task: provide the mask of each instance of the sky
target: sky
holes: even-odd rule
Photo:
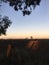
[[[40,6],[36,6],[35,10],[32,10],[32,13],[28,16],[29,15],[23,16],[23,15],[21,11],[18,11],[18,12],[13,9],[13,8],[9,6],[10,5],[6,3],[2,3],[2,6],[0,8],[0,14],[3,16],[8,16],[9,18],[12,22],[11,26],[7,29],[6,36],[2,35],[1,37],[0,35],[0,39],[5,38],[3,39],[12,38],[30,38],[31,35],[33,38],[48,38],[49,40],[49,0],[41,0]]]

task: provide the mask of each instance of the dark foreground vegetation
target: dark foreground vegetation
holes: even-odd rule
[[[41,39],[35,40],[29,39],[31,40],[27,39],[21,39],[17,40],[19,39],[15,40],[10,39],[12,40],[2,40],[1,38],[0,43],[0,65],[49,65],[49,39]]]

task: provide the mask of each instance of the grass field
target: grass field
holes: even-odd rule
[[[49,65],[49,39],[5,39],[7,40],[3,39],[0,39],[0,65]]]

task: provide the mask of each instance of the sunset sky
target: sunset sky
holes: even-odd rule
[[[23,16],[21,11],[18,11],[18,12],[13,9],[13,8],[9,6],[10,5],[6,3],[2,3],[2,6],[0,8],[0,14],[3,16],[8,16],[9,18],[12,22],[11,26],[8,28],[6,34],[8,35],[4,36],[5,35],[0,36],[0,39],[5,38],[30,38],[31,35],[33,38],[49,38],[49,0],[41,0],[40,6],[38,6],[34,9],[36,10],[33,10],[31,14],[29,16],[25,15],[27,16]]]

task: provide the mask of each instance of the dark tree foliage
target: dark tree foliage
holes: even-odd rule
[[[32,11],[32,6],[34,10],[35,6],[36,8],[36,5],[39,5],[41,0],[0,0],[4,2],[9,2],[9,5],[13,7],[15,11],[21,10],[22,11],[24,16],[26,15],[30,15]]]
[[[14,8],[15,11],[21,10],[23,14],[23,16],[28,15],[30,15],[32,11],[32,6],[34,10],[37,4],[38,5],[39,5],[41,0],[0,0],[0,7],[2,3],[3,2],[7,3],[8,2],[10,6]],[[7,28],[9,27],[11,23],[9,19],[7,18],[9,17],[2,17],[4,18],[0,18],[0,35],[4,34],[5,36]]]
[[[1,34],[6,35],[6,31],[7,29],[11,24],[11,22],[7,16],[3,17],[0,17],[0,35],[3,35]]]

